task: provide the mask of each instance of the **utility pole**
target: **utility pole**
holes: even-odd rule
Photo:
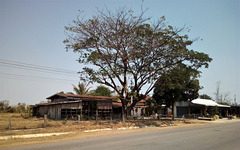
[[[237,105],[236,98],[236,93],[234,96],[234,105]]]

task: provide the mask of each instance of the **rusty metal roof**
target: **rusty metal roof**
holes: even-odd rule
[[[33,105],[30,106],[32,107],[43,106],[56,105],[61,104],[65,104],[78,103],[83,101],[80,100],[76,101],[67,101],[59,102],[55,102],[41,103]]]
[[[57,97],[72,98],[80,98],[82,100],[94,100],[92,99],[97,100],[112,100],[115,98],[103,96],[97,96],[83,95],[66,94],[62,94],[56,93],[58,94],[55,94],[51,96],[46,98],[47,99],[54,99],[52,98]]]

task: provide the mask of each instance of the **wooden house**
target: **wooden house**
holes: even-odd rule
[[[81,119],[82,120],[86,120],[99,118],[106,119],[111,118],[112,114],[112,99],[114,99],[110,97],[98,96],[78,95],[68,94],[55,94],[47,98],[51,101],[48,103],[37,104],[33,106],[33,116],[37,116],[41,117],[45,115],[46,115],[51,119],[59,120],[67,118],[68,119],[77,119],[79,115]]]

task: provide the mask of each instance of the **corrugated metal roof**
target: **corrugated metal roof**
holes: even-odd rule
[[[56,102],[43,103],[32,105],[31,104],[32,107],[41,106],[45,106],[54,105],[61,104],[65,104],[78,103],[83,101],[81,100],[77,100],[79,101],[70,101]]]
[[[46,98],[47,99],[51,99],[56,96],[68,98],[81,98],[88,99],[103,100],[110,100],[115,99],[111,97],[99,96],[95,96],[85,95],[81,95],[67,94],[62,94],[56,93],[58,94],[55,94],[51,96]]]
[[[217,103],[212,100],[204,99],[195,99],[191,101],[193,104],[197,104],[207,106],[211,106],[226,107],[231,107],[227,105],[221,105]]]

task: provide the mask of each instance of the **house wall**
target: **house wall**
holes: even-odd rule
[[[174,117],[181,117],[186,114],[188,114],[188,110],[189,102],[187,101],[182,101],[178,102],[175,102],[174,109]]]
[[[36,110],[36,115],[39,116],[43,117],[44,115],[48,115],[48,111],[49,107],[45,106],[37,106],[36,108],[37,112]]]
[[[145,108],[138,107],[134,107],[132,111],[131,110],[131,115],[133,116],[140,117],[138,116],[143,116],[145,113]]]
[[[110,101],[98,101],[97,105],[98,107],[98,109],[112,109],[112,102]]]
[[[176,109],[177,109],[177,113],[175,117],[182,117],[184,115],[188,114],[188,107],[184,106],[177,106]]]
[[[45,115],[49,116],[48,117],[48,118],[53,119],[60,120],[62,116],[61,115],[61,110],[64,109],[82,109],[82,105],[80,101],[79,103],[71,103],[63,104],[49,105],[41,106],[37,106],[37,116],[41,116],[41,117]]]
[[[59,102],[70,101],[66,98],[59,98],[55,99],[51,99],[51,102]]]
[[[61,111],[60,108],[62,106],[57,105],[53,105],[51,106],[38,106],[37,109],[37,116],[39,116],[44,117],[42,116],[46,115],[49,117],[47,118],[54,119],[60,119],[60,115],[61,117],[60,112]]]
[[[38,104],[34,106],[33,107],[33,115],[39,116],[43,116],[46,115],[51,119],[56,119],[58,120],[66,118],[69,119],[74,119],[78,118],[78,115],[81,115],[81,118],[90,119],[91,119],[98,116],[104,118],[110,118],[112,115],[112,98],[104,97],[84,96],[78,95],[60,94],[56,94],[46,99],[51,99],[51,103],[43,104]]]
[[[175,104],[178,108],[178,106],[185,107],[189,105],[189,102],[187,101],[182,101],[180,102],[175,102]]]

